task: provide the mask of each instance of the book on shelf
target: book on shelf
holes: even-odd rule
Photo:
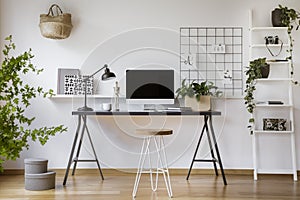
[[[281,105],[285,104],[281,101],[277,100],[271,100],[267,101],[257,101],[256,104],[259,105]]]
[[[281,105],[285,104],[281,101],[277,101],[271,100],[273,101],[268,101],[268,104],[271,105]]]
[[[288,62],[288,60],[284,59],[275,59],[271,60],[267,60],[267,62]]]

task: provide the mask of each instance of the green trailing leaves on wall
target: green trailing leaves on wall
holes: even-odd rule
[[[244,97],[245,103],[247,110],[251,115],[251,117],[249,120],[249,124],[248,128],[250,129],[251,134],[253,133],[253,129],[254,119],[252,115],[255,107],[256,105],[254,95],[254,93],[256,89],[256,83],[257,79],[262,78],[262,75],[261,68],[268,64],[267,63],[266,58],[257,58],[257,59],[250,61],[250,63],[245,73],[246,73],[246,78],[247,76],[246,83],[245,95]]]

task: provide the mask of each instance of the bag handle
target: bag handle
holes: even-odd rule
[[[279,39],[280,43],[281,43],[279,52],[276,54],[273,53],[269,47],[267,43],[266,46],[266,47],[269,52],[271,55],[271,56],[276,57],[281,53],[283,47],[283,43],[282,40]]]
[[[51,16],[57,16],[63,14],[62,10],[61,9],[57,4],[55,4],[51,5],[51,7],[49,9],[47,16],[49,16],[51,13]],[[54,15],[53,7],[54,8],[55,6],[56,10],[56,15]]]

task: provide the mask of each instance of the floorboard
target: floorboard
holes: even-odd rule
[[[228,183],[227,187],[223,185],[222,177],[220,176],[198,174],[192,173],[189,180],[185,180],[186,175],[180,174],[171,174],[171,181],[173,192],[173,199],[177,199],[181,200],[192,199],[215,200],[215,199],[232,200],[243,199],[276,200],[292,200],[300,199],[300,187],[299,182],[294,182],[291,176],[287,175],[260,175],[258,181],[254,181],[252,175],[237,175],[231,174],[226,176]],[[115,173],[104,173],[105,180],[101,182],[98,170],[86,171],[79,171],[75,176],[69,176],[66,187],[62,185],[64,173],[58,172],[56,176],[56,188],[51,190],[41,191],[28,191],[24,189],[24,175],[13,174],[0,176],[0,199],[29,200],[67,199],[78,200],[93,200],[91,199],[119,200],[132,199],[132,190],[135,178],[135,173],[125,173],[121,172]],[[150,188],[149,175],[143,175],[138,190],[136,199],[143,199],[160,200],[169,199],[163,180],[163,176],[160,176],[159,187],[158,191],[152,192]]]

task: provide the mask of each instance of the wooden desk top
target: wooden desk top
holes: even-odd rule
[[[96,115],[101,116],[120,115],[172,115],[176,116],[185,115],[191,116],[192,115],[196,116],[197,115],[207,116],[216,115],[221,115],[221,112],[219,111],[172,111],[162,111],[142,110],[140,111],[74,111],[73,110],[72,115]]]

